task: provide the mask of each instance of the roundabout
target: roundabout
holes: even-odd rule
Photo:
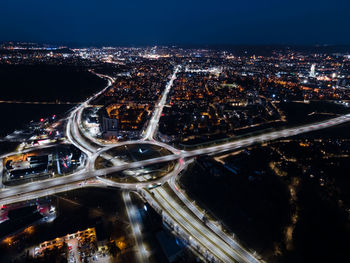
[[[153,183],[157,182],[166,175],[171,174],[174,170],[178,161],[172,158],[178,154],[178,151],[175,152],[171,147],[156,142],[146,141],[131,141],[109,146],[108,146],[101,149],[93,155],[90,164],[90,170],[94,170],[97,171],[134,163],[152,161],[143,166],[132,168],[102,176],[103,179],[108,179],[115,183],[128,183],[132,184],[137,183]]]
[[[111,187],[120,189],[125,193],[136,191],[157,212],[162,216],[162,220],[195,251],[202,255],[208,262],[227,262],[260,263],[260,259],[256,254],[244,248],[235,238],[235,234],[224,230],[221,225],[212,220],[208,220],[207,212],[200,207],[181,189],[181,185],[177,184],[176,179],[183,170],[200,155],[213,155],[247,147],[255,144],[292,136],[303,133],[326,128],[350,121],[350,114],[340,116],[320,122],[268,132],[235,140],[211,144],[188,151],[176,149],[171,146],[155,140],[160,118],[173,82],[179,69],[177,66],[173,74],[156,106],[152,116],[143,131],[139,140],[127,141],[110,144],[90,136],[82,127],[81,112],[87,107],[91,101],[101,95],[115,81],[111,78],[101,75],[103,77],[110,78],[108,86],[80,105],[74,108],[67,118],[65,143],[73,145],[82,151],[86,156],[83,169],[66,176],[5,188],[0,193],[0,205],[26,201],[86,187]],[[139,262],[148,262],[148,253],[141,253]],[[131,215],[133,211],[126,207]]]

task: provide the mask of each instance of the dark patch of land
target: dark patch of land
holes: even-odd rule
[[[0,86],[1,88],[0,101],[49,102],[53,103],[68,102],[76,103],[84,100],[96,92],[100,90],[106,85],[106,81],[89,72],[86,68],[82,67],[66,65],[14,65],[0,64]],[[0,136],[4,136],[16,129],[23,129],[25,125],[31,121],[37,121],[41,118],[45,118],[54,115],[63,115],[75,105],[57,104],[37,104],[15,104],[1,103],[0,106],[1,115],[0,120],[2,124],[0,130]]]
[[[346,114],[350,112],[350,108],[345,107],[345,106],[328,101],[310,101],[310,103],[288,102],[282,102],[277,105],[286,115],[288,125],[299,125],[307,123],[316,122],[335,117],[340,114]]]
[[[255,161],[253,165],[250,158],[246,159],[242,158],[239,172],[235,173],[231,171],[238,169],[234,167],[226,167],[208,158],[201,158],[197,159],[193,166],[185,172],[181,179],[181,183],[184,187],[189,195],[199,202],[209,211],[213,214],[238,236],[248,247],[252,247],[258,251],[263,252],[272,250],[273,244],[283,238],[283,227],[289,222],[290,210],[288,190],[287,186],[277,177],[272,173],[267,171],[267,164],[262,156],[270,156],[269,152],[263,150],[255,152],[252,157]]]
[[[280,263],[305,262],[350,262],[350,256],[347,250],[350,243],[350,197],[349,193],[350,181],[348,174],[350,167],[349,159],[350,149],[349,134],[345,140],[342,136],[349,124],[325,130],[324,135],[319,132],[310,133],[306,139],[301,136],[271,143],[265,146],[256,146],[225,158],[220,163],[210,158],[200,158],[185,172],[180,181],[187,193],[211,214],[215,216],[237,235],[244,245],[259,252],[267,262]],[[287,235],[289,229],[291,235]],[[289,242],[287,237],[292,238]]]
[[[78,102],[85,99],[96,91],[100,90],[106,85],[106,81],[89,72],[84,68],[65,65],[13,65],[1,64],[0,69],[1,91],[0,100],[34,101],[48,101],[52,102],[59,101]]]

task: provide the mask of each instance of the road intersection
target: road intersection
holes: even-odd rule
[[[115,82],[111,77],[103,75],[98,76],[108,79],[108,85],[102,90],[94,95],[86,101],[73,109],[67,119],[66,134],[69,142],[81,150],[87,157],[87,162],[84,169],[70,175],[1,189],[0,194],[0,205],[15,203],[80,188],[89,186],[102,187],[110,186],[122,189],[138,191],[158,212],[162,214],[164,220],[173,228],[177,235],[181,236],[191,247],[202,255],[207,261],[220,262],[248,262],[252,263],[263,262],[255,254],[242,247],[235,239],[232,234],[225,232],[214,222],[206,220],[205,214],[195,206],[176,184],[177,175],[181,173],[194,158],[203,155],[212,155],[235,150],[256,144],[326,128],[350,121],[350,114],[319,122],[280,130],[234,140],[230,142],[205,147],[189,151],[181,150],[155,140],[155,135],[163,108],[166,103],[167,98],[180,67],[176,66],[162,95],[156,105],[155,110],[147,127],[144,131],[142,139],[114,144],[106,144],[92,137],[84,131],[81,125],[82,112],[92,100],[104,93]],[[173,153],[165,156],[127,163],[121,163],[109,168],[95,169],[96,158],[110,149],[125,144],[140,144],[142,143],[153,144],[166,149]],[[177,162],[174,169],[166,175],[151,182],[143,181],[132,183],[126,183],[116,182],[108,179],[108,175],[114,173],[160,163],[165,163],[171,161]],[[139,261],[148,262],[143,252]],[[140,251],[143,251],[142,244],[137,236]],[[160,186],[153,189],[148,189],[155,184]],[[133,226],[134,233],[138,232],[137,227]],[[129,200],[128,195],[123,195],[124,199]],[[129,213],[130,221],[135,221]]]

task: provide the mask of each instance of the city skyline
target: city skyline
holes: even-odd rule
[[[343,0],[257,0],[239,1],[219,0],[161,1],[69,0],[53,1],[3,0],[0,4],[0,159],[0,263],[118,263],[313,263],[350,262],[349,246],[350,242],[350,132],[350,35],[348,17],[350,2]]]

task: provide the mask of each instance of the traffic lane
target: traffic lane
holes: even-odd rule
[[[98,176],[103,176],[108,174],[117,172],[129,169],[137,168],[153,164],[171,161],[174,161],[180,158],[180,156],[174,155],[165,156],[156,158],[122,165],[116,167],[112,167],[94,171],[81,171],[78,173],[62,177],[50,179],[45,180],[20,186],[3,189],[0,192],[0,200],[12,196],[19,195],[43,189],[47,189],[53,187],[66,184],[69,184],[89,179]]]

